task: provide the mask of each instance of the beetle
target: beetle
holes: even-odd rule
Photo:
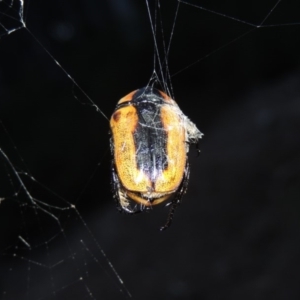
[[[189,166],[187,154],[190,144],[196,144],[203,135],[181,110],[175,101],[165,93],[151,86],[147,86],[132,92],[119,100],[110,120],[111,136],[110,142],[112,157],[112,188],[119,210],[132,214],[144,211],[171,198],[171,207],[166,224],[160,228],[163,230],[170,226],[177,206],[181,203],[182,197],[186,193],[189,176]]]

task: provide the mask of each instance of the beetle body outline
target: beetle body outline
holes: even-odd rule
[[[190,144],[196,144],[203,135],[180,109],[176,102],[166,94],[155,88],[149,86],[132,92],[120,99],[110,120],[110,124],[112,136],[110,142],[113,159],[112,166],[112,188],[120,210],[129,213],[136,213],[146,210],[171,198],[172,205],[167,222],[161,229],[165,229],[170,226],[176,208],[181,202],[182,196],[186,193],[189,176],[189,164],[187,156]]]

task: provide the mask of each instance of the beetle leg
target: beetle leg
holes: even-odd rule
[[[173,200],[172,198],[171,207],[165,225],[160,228],[160,231],[166,230],[171,224],[172,223],[176,208],[181,204],[183,195],[185,194],[187,189],[189,178],[190,171],[188,162],[187,160],[184,175],[184,177],[179,187],[179,188],[175,194]]]
[[[195,145],[197,153],[197,157],[199,157],[201,151],[199,147],[199,140],[198,140]]]

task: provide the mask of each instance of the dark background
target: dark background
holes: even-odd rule
[[[0,45],[0,115],[1,122],[0,147],[7,155],[32,196],[41,201],[37,209],[22,188],[7,160],[1,158],[0,197],[6,198],[0,205],[0,299],[126,299],[126,292],[119,292],[121,286],[101,251],[101,246],[135,299],[299,299],[300,235],[300,54],[300,25],[269,27],[259,29],[185,4],[180,5],[171,47],[169,64],[175,98],[181,108],[205,135],[201,144],[201,155],[197,158],[193,148],[190,154],[191,176],[188,191],[170,229],[162,233],[157,230],[165,221],[168,210],[162,205],[151,212],[132,217],[117,213],[110,189],[109,123],[93,106],[42,47],[46,48],[109,118],[119,98],[147,84],[153,71],[153,40],[145,1],[54,0],[50,1],[25,0],[26,27],[7,36],[3,27]],[[271,10],[276,1],[188,1],[250,23],[259,24]],[[264,25],[300,23],[298,1],[281,1]],[[177,5],[177,1],[162,1],[160,11],[164,24],[165,42],[169,39]],[[16,28],[19,24],[6,16],[18,16],[14,10],[1,1],[1,24],[8,28]],[[256,29],[236,41],[228,43],[252,29]],[[23,172],[29,172],[37,181],[33,180]],[[30,248],[23,243],[20,236],[30,244]],[[40,46],[34,36],[45,46]],[[74,203],[77,209],[69,208]]]

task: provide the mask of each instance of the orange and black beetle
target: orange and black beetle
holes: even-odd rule
[[[121,210],[130,213],[137,213],[162,202],[173,196],[171,201],[172,207],[166,224],[160,230],[167,228],[171,223],[176,206],[180,204],[182,196],[186,192],[189,175],[189,167],[187,156],[190,144],[196,144],[203,134],[195,126],[182,112],[174,100],[164,93],[149,86],[130,93],[119,101],[110,121],[111,133],[111,151],[113,156],[112,173],[112,185],[115,197]]]

